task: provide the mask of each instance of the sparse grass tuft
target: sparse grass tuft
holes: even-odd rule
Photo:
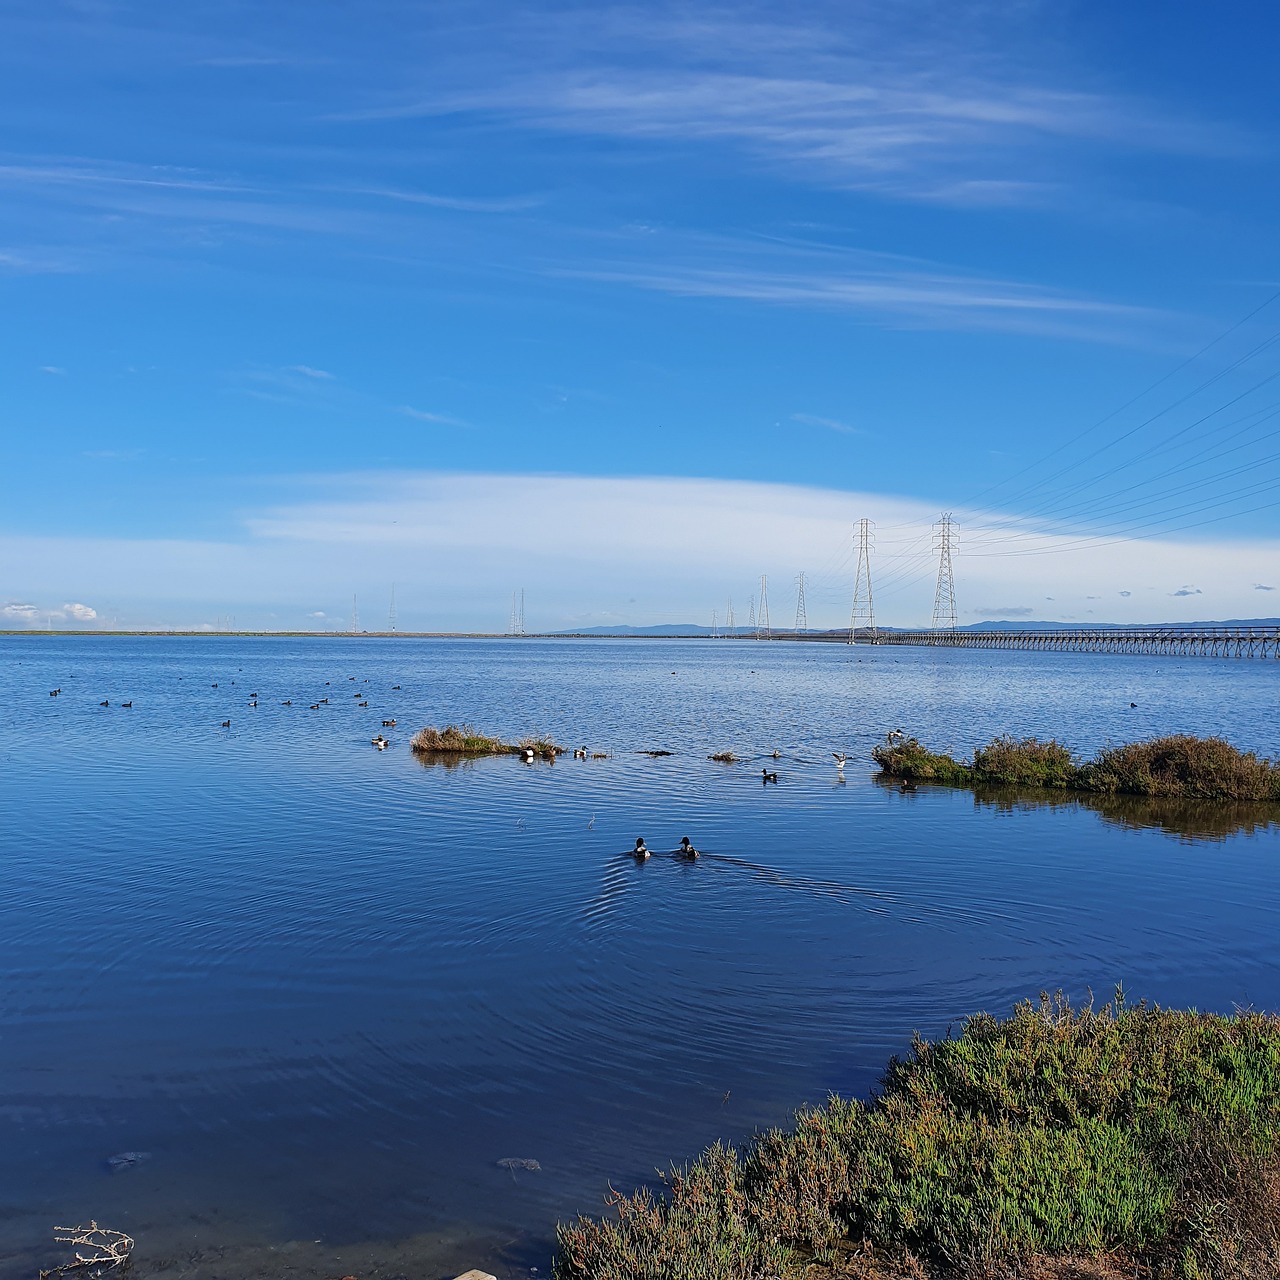
[[[790,1274],[824,1261],[849,1276],[852,1257],[888,1259],[885,1271],[859,1263],[856,1274],[977,1276],[1141,1274],[1163,1280],[1271,1280],[1280,1267],[1280,1020],[1250,1012],[1228,1017],[1115,1003],[1098,1010],[1044,997],[1022,1004],[1006,1019],[975,1015],[957,1038],[915,1043],[910,1054],[889,1064],[881,1093],[867,1103],[839,1099],[798,1113],[793,1129],[759,1134],[741,1154],[717,1144],[684,1173],[673,1172],[664,1197],[645,1189],[614,1199],[617,1217],[560,1225],[555,1280],[742,1280]]]
[[[450,725],[442,730],[428,726],[418,731],[411,740],[410,747],[415,752],[426,755],[480,756],[488,755],[525,754],[530,750],[539,757],[552,759],[566,750],[547,737],[525,737],[517,743],[507,743],[496,737],[480,733],[471,726]]]

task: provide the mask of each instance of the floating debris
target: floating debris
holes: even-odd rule
[[[151,1153],[143,1151],[126,1151],[108,1157],[105,1163],[110,1172],[116,1172],[135,1167],[151,1158]]]
[[[507,1169],[513,1172],[518,1169],[533,1171],[541,1171],[541,1166],[538,1160],[526,1158],[503,1158],[496,1161],[497,1166]]]

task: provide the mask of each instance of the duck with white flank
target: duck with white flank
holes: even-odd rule
[[[680,847],[677,851],[677,855],[688,861],[696,860],[699,856],[699,852],[691,843],[688,836],[681,837]]]
[[[645,844],[644,837],[639,837],[636,841],[635,847],[632,851],[632,856],[638,861],[643,861],[651,857],[651,852]]]

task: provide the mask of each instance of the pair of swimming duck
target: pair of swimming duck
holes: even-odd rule
[[[698,859],[699,851],[691,844],[690,839],[686,836],[681,838],[680,846],[675,852],[676,856],[692,861]],[[637,839],[631,855],[638,861],[643,861],[652,856],[652,852],[645,844],[643,837]]]

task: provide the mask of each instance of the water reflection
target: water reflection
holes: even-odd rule
[[[1041,790],[1032,788],[1000,787],[974,790],[975,808],[1004,813],[1086,809],[1099,815],[1105,823],[1129,830],[1156,829],[1187,842],[1222,841],[1236,835],[1254,835],[1280,826],[1280,805],[1255,801],[1208,801],[1202,799]],[[891,790],[900,790],[898,781],[876,774],[876,785]],[[923,783],[915,795],[924,795],[931,787]]]

